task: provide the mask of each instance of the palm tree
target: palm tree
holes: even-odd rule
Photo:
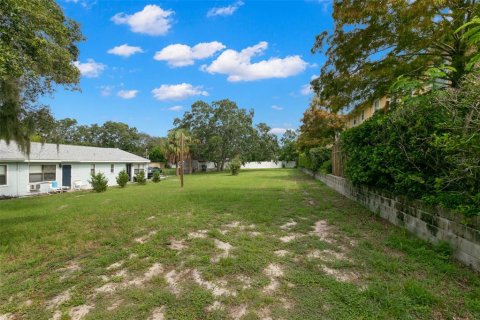
[[[189,163],[189,172],[192,173],[192,161],[191,146],[195,141],[192,136],[187,130],[183,129],[175,129],[170,131],[169,132],[167,138],[165,150],[166,150],[166,157],[170,163],[174,163],[176,166],[176,175],[179,175],[180,163],[181,159],[188,159]],[[181,163],[182,171],[185,164]],[[183,149],[181,144],[183,137]]]

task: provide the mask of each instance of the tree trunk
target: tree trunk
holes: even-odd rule
[[[193,155],[189,154],[189,174],[192,174],[192,156]]]

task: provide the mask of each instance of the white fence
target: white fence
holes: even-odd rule
[[[265,169],[286,168],[295,168],[296,166],[296,162],[294,161],[288,161],[290,162],[282,161],[275,162],[273,161],[270,161],[266,162],[248,162],[244,164],[241,168],[244,169]]]
[[[247,162],[240,168],[245,169],[269,169],[290,168],[296,168],[296,161],[265,161],[263,162]],[[197,171],[202,171],[202,166],[206,166],[205,167],[207,171],[212,171],[216,170],[215,164],[212,162],[199,162],[195,160],[192,163],[192,167],[194,171],[199,172]],[[186,163],[185,168],[187,171],[190,164]],[[227,167],[227,162],[224,166],[225,170]],[[170,167],[175,168],[175,164]]]

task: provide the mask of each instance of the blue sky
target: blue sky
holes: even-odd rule
[[[57,0],[64,9],[67,16],[79,22],[87,40],[79,44],[81,54],[76,65],[83,72],[80,84],[81,92],[73,92],[60,89],[52,96],[42,101],[51,106],[56,118],[74,117],[82,124],[102,123],[109,120],[124,122],[152,135],[163,136],[172,126],[173,119],[189,109],[193,102],[200,99],[209,102],[225,98],[235,101],[240,107],[255,110],[255,123],[264,122],[279,132],[288,128],[297,128],[303,112],[307,107],[311,96],[308,89],[309,80],[317,74],[324,60],[322,55],[309,53],[315,36],[323,30],[332,28],[331,9],[325,2],[329,0],[294,1],[130,1]]]

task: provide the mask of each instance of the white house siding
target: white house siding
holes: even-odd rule
[[[28,176],[28,164],[24,163],[0,163],[2,165],[7,165],[7,185],[0,186],[0,196],[16,196],[20,194],[23,195],[29,193]]]
[[[90,187],[88,180],[90,180],[90,176],[91,168],[92,163],[65,163],[62,165],[71,165],[71,177],[72,185],[76,181],[81,181],[85,186]],[[108,180],[108,186],[117,186],[116,178],[121,170],[126,170],[126,163],[114,163],[114,171],[112,174],[110,170],[111,163],[95,163],[95,173],[103,173]],[[61,172],[60,168],[60,174],[57,180],[60,184],[62,180]]]
[[[29,183],[30,163],[22,162],[9,162],[7,163],[0,163],[0,165],[7,165],[7,185],[0,186],[0,196],[9,196],[13,197],[20,196],[27,196],[50,192],[51,181]],[[91,185],[89,184],[91,168],[92,163],[70,163],[66,162],[61,165],[71,165],[71,181],[72,185],[67,187],[72,187],[75,181],[81,181],[84,189],[90,189]],[[112,174],[111,169],[111,163],[95,163],[95,172],[104,174],[108,181],[108,186],[117,186],[116,178],[121,170],[126,170],[127,163],[114,163],[114,170]],[[60,163],[36,162],[31,165],[56,165],[56,180],[59,187],[62,186],[62,169]],[[37,191],[30,191],[30,185],[36,185],[40,183],[40,189]],[[136,163],[132,164],[132,177],[134,168],[133,167]],[[145,169],[147,164],[143,163]]]

